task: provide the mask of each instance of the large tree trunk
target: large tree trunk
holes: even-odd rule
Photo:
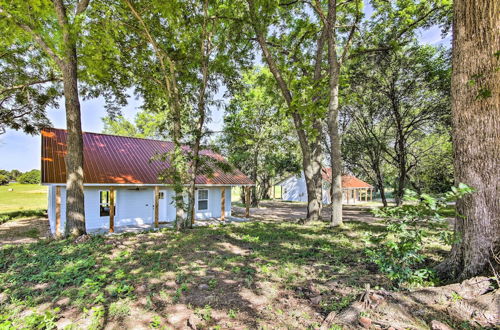
[[[67,154],[65,159],[67,176],[66,191],[66,233],[79,236],[86,233],[84,206],[84,195],[83,184],[84,180],[83,173],[83,141],[81,123],[81,114],[77,83],[76,52],[74,48],[72,57],[68,58],[63,72],[67,130]]]
[[[342,225],[342,194],[341,177],[342,171],[341,148],[341,144],[339,132],[339,86],[340,64],[337,58],[336,39],[335,25],[337,20],[337,13],[336,8],[337,4],[335,0],[330,0],[328,3],[327,28],[329,76],[329,87],[330,91],[328,107],[328,127],[331,153],[330,154],[331,169],[332,171],[330,194],[331,198],[331,207],[332,209],[330,221],[332,226],[337,226]]]
[[[319,220],[321,216],[322,204],[322,200],[320,196],[322,195],[322,164],[318,157],[312,157],[308,149],[302,149],[303,157],[303,167],[308,201],[307,202],[307,209],[306,222]]]
[[[331,213],[330,222],[332,226],[337,226],[342,225],[343,221],[342,216],[342,191],[341,178],[342,172],[341,149],[341,144],[338,125],[338,75],[336,75],[334,85],[331,89],[329,108],[328,126],[331,152],[330,156],[330,160],[332,172],[330,191],[332,212]]]
[[[453,245],[450,255],[438,268],[445,275],[461,280],[489,271],[492,265],[499,267],[492,256],[500,251],[500,191],[499,187],[500,169],[499,161],[500,157],[500,78],[498,53],[500,42],[499,22],[500,4],[497,0],[480,0],[473,2],[465,0],[455,0],[454,5],[452,98],[453,134],[455,178],[456,183],[464,183],[474,188],[475,192],[457,202],[457,210],[462,216],[456,217],[455,232],[460,240]]]
[[[76,40],[72,33],[68,20],[65,7],[62,0],[54,1],[54,6],[58,19],[59,24],[62,30],[64,47],[63,56],[58,64],[62,72],[65,103],[67,131],[67,153],[65,158],[67,178],[66,187],[66,218],[65,235],[69,234],[78,236],[86,233],[84,205],[84,193],[83,184],[84,180],[83,161],[83,140],[81,124],[81,112],[79,98],[78,85]]]

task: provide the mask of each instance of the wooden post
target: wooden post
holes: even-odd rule
[[[109,203],[110,212],[109,217],[109,232],[112,233],[114,232],[114,226],[115,206],[115,197],[114,195],[115,191],[113,187],[110,187],[109,198],[110,198]]]
[[[357,199],[358,195],[357,197],[358,193],[356,187],[353,191],[354,196],[353,200],[354,198],[354,203],[357,203]]]
[[[198,191],[196,187],[195,189],[195,192],[193,197],[192,197],[194,200],[194,202],[192,206],[191,213],[191,226],[194,225],[195,221],[195,216],[196,202],[196,195]]]
[[[56,237],[60,237],[61,235],[61,188],[60,186],[56,186],[56,205],[55,214],[56,220],[55,218],[56,228]]]
[[[370,201],[374,200],[373,199],[373,188],[370,188]]]
[[[246,208],[245,217],[248,218],[250,217],[250,188],[248,185],[246,188],[245,186],[246,192],[245,200]]]
[[[159,186],[155,186],[154,189],[154,220],[155,228],[158,228],[159,226]]]
[[[221,215],[220,219],[221,221],[225,221],[225,197],[226,193],[225,192],[225,187],[221,188]]]

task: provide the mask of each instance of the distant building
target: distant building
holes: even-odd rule
[[[371,201],[373,197],[373,186],[351,175],[344,175],[342,178],[342,185],[343,203],[348,204],[355,204],[364,201]],[[307,202],[307,192],[304,174],[302,171],[301,175],[295,175],[287,178],[278,183],[282,188],[282,199],[285,201],[294,201]],[[323,198],[322,200],[324,204],[330,204],[331,168],[323,168],[322,173],[323,183],[322,187],[323,191],[322,194]]]

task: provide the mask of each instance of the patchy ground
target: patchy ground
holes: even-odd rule
[[[48,218],[44,217],[38,217],[34,218],[19,219],[8,221],[0,225],[0,245],[11,244],[24,244],[37,242],[41,239],[47,239],[50,235]]]
[[[300,219],[304,219],[306,215],[306,203],[298,202],[285,202],[277,200],[275,201],[264,201],[260,203],[259,208],[251,208],[251,217],[260,221],[278,220],[279,221],[295,222]],[[369,204],[362,204],[358,205],[343,205],[343,216],[345,221],[356,221],[373,222],[378,220],[369,211],[370,209]],[[233,214],[236,216],[244,216],[245,212],[245,208],[241,207],[233,207]],[[323,219],[328,219],[331,213],[330,207],[324,207],[322,214]]]
[[[380,231],[383,224],[367,221],[348,221],[343,228],[331,228],[320,222],[304,225],[283,221],[290,219],[296,211],[294,204],[282,203],[286,205],[269,212],[266,220],[222,226],[200,227],[180,234],[168,229],[151,233],[88,237],[81,242],[44,240],[31,244],[3,245],[0,249],[0,327],[56,327],[107,329],[140,328],[281,328],[302,329],[360,327],[359,316],[365,316],[373,321],[372,328],[403,327],[401,322],[386,320],[383,315],[397,315],[389,308],[379,310],[373,305],[358,312],[352,324],[338,317],[355,306],[368,284],[381,297],[392,284],[374,265],[365,261],[363,237]],[[445,308],[437,309],[435,313],[418,315],[414,306],[417,302],[399,307],[417,319],[409,328],[428,328],[434,319],[456,328],[468,329],[475,324],[463,320],[463,315],[454,315]],[[437,262],[446,251],[430,235],[427,247],[429,262]],[[468,298],[451,294],[442,301],[449,303],[455,299],[465,303]],[[390,293],[396,296],[383,296],[387,305],[400,293]],[[266,218],[253,209],[256,218]],[[282,219],[275,214],[279,212],[283,214]],[[387,324],[375,323],[379,319]]]

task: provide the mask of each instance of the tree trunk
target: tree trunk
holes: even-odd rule
[[[384,207],[386,207],[388,206],[387,201],[385,194],[384,181],[379,167],[378,166],[373,170],[375,170],[377,181],[377,188],[379,189],[381,197],[382,202]]]
[[[321,162],[314,158],[310,156],[309,150],[303,150],[303,168],[306,186],[307,196],[308,199],[307,204],[307,213],[305,221],[306,222],[319,220],[321,215],[322,205],[321,206],[322,200],[317,197],[322,195],[322,166]]]
[[[329,130],[329,135],[331,150],[330,160],[332,172],[330,191],[331,201],[331,206],[332,210],[330,220],[332,226],[337,226],[342,225],[343,221],[342,216],[342,191],[341,178],[342,172],[341,149],[341,144],[338,126],[338,74],[336,77],[337,83],[331,89],[329,108],[328,126]]]
[[[452,98],[453,137],[455,178],[456,183],[464,183],[474,188],[476,192],[465,197],[457,202],[457,210],[462,216],[456,217],[455,232],[460,240],[453,245],[450,255],[438,268],[445,275],[461,280],[490,271],[493,264],[498,269],[499,265],[492,256],[500,251],[500,188],[498,179],[500,178],[500,121],[500,76],[498,55],[500,40],[499,21],[500,3],[496,0],[480,0],[473,2],[465,0],[455,0],[454,5]]]
[[[337,226],[342,225],[342,194],[341,177],[342,171],[341,148],[341,144],[339,132],[339,101],[338,97],[339,93],[339,86],[340,64],[337,58],[336,39],[335,25],[337,16],[336,7],[337,5],[335,0],[328,2],[327,30],[328,50],[329,80],[329,87],[330,91],[328,107],[328,127],[331,153],[330,154],[331,169],[332,173],[330,191],[332,211],[330,221],[332,226]]]
[[[63,56],[58,63],[63,75],[63,85],[65,102],[67,133],[67,153],[65,158],[67,178],[66,187],[66,223],[64,235],[68,234],[79,236],[86,233],[84,203],[84,191],[83,184],[84,180],[83,161],[83,140],[81,124],[81,114],[78,87],[78,72],[76,42],[71,30],[66,14],[66,9],[62,1],[54,1],[54,6],[58,19],[59,25],[62,29],[64,49]]]
[[[259,29],[259,25],[254,16],[255,10],[253,1],[247,0],[250,10],[250,14],[253,20],[252,25],[264,58],[277,83],[290,111],[298,137],[302,153],[302,161],[308,199],[306,221],[318,220],[320,218],[322,206],[321,202],[322,188],[322,177],[321,173],[322,167],[323,155],[320,138],[309,138],[304,129],[302,118],[293,105],[293,99],[292,94],[271,53],[268,48],[263,32]],[[316,120],[313,126],[317,131],[321,135],[321,125],[319,120]],[[319,62],[316,69],[318,76],[320,76],[321,68],[321,62]],[[322,42],[317,44],[320,50],[317,54],[321,55],[322,49]],[[322,56],[319,56],[320,61]]]

